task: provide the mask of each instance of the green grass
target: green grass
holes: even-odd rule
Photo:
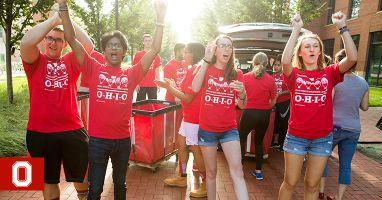
[[[358,151],[359,151],[368,157],[372,158],[373,159],[379,163],[382,164],[382,144],[358,144],[357,147]]]
[[[380,87],[370,87],[369,90],[369,106],[374,107],[382,107],[382,88]]]
[[[13,78],[14,98],[14,104],[9,104],[8,101],[6,82],[0,82],[0,157],[5,157],[22,156],[26,154],[25,145],[25,140],[26,126],[28,117],[29,107],[29,96],[26,77],[19,77]]]

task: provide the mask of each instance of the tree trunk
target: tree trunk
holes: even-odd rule
[[[6,50],[6,65],[7,83],[7,88],[8,100],[10,104],[14,104],[13,93],[12,74],[11,55],[12,55],[11,48],[11,36],[12,18],[10,17],[9,16],[6,20],[6,26],[5,30],[6,36],[6,44],[5,42]]]

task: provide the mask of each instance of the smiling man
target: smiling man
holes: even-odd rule
[[[77,93],[76,82],[80,73],[80,69],[73,53],[71,51],[62,57],[62,51],[67,45],[62,28],[57,27],[61,22],[58,12],[53,12],[52,16],[47,20],[29,30],[21,40],[20,48],[24,69],[27,76],[30,95],[30,109],[26,137],[26,144],[29,154],[33,157],[44,157],[44,199],[59,199],[60,191],[59,187],[60,177],[60,167],[62,162],[64,169],[67,182],[73,182],[78,194],[79,199],[86,198],[88,186],[84,181],[88,163],[88,137],[80,117],[77,104]],[[92,51],[93,46],[92,42],[82,29],[75,25],[79,40],[88,52]],[[38,45],[42,41],[44,52],[40,52]]]

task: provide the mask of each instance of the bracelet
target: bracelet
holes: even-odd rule
[[[345,26],[339,29],[339,33],[341,34],[350,30],[347,28],[349,27]]]
[[[211,61],[209,61],[205,58],[203,58],[203,61],[207,63],[207,64],[211,64]]]
[[[68,7],[67,4],[60,4],[59,7],[59,11],[68,11]]]
[[[163,23],[158,23],[157,21],[156,25],[159,26],[164,27],[166,25]]]

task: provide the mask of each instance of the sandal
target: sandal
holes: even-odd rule
[[[337,199],[333,196],[327,196],[327,200],[334,200]]]
[[[317,198],[321,199],[324,199],[324,193],[323,192],[319,192],[319,197]]]

